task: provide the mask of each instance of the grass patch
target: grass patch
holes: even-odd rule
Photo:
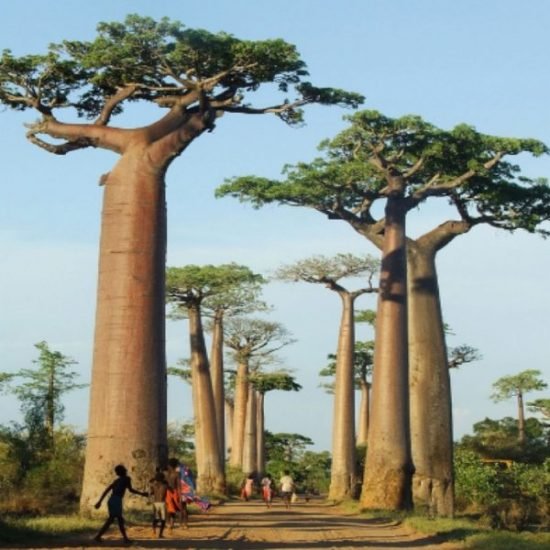
[[[550,546],[550,533],[530,533],[526,532],[520,533],[516,533],[497,531],[474,535],[466,540],[466,548],[473,550],[547,550]]]
[[[536,533],[526,532],[516,533],[499,530],[493,530],[475,521],[465,518],[440,518],[430,519],[424,516],[416,515],[411,515],[406,517],[404,522],[418,532],[436,535],[446,542],[463,542],[465,548],[472,550],[546,550],[550,548],[550,533]]]
[[[4,517],[0,522],[0,543],[21,543],[39,539],[50,540],[60,536],[66,536],[82,534],[92,532],[98,528],[99,523],[97,519],[86,518],[75,515],[64,515],[62,516],[20,517]]]

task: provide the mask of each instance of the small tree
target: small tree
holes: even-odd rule
[[[19,399],[28,425],[41,427],[46,435],[53,449],[54,443],[54,430],[56,426],[63,418],[64,406],[61,400],[62,395],[70,391],[86,387],[86,384],[75,383],[78,373],[68,370],[70,366],[77,364],[76,361],[58,351],[50,350],[48,345],[44,340],[34,345],[40,351],[38,359],[31,361],[39,367],[35,369],[22,369],[14,373],[0,373],[0,381],[7,382],[18,379],[22,382],[9,388]]]
[[[544,390],[548,385],[540,378],[541,374],[540,370],[529,369],[515,375],[502,377],[493,384],[494,392],[491,397],[496,402],[503,401],[515,397],[517,401],[518,427],[518,437],[520,445],[525,445],[526,439],[524,401],[524,395],[529,392]]]

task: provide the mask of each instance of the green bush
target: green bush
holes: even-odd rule
[[[462,510],[472,508],[481,510],[485,507],[498,503],[501,496],[501,482],[498,467],[493,464],[484,464],[481,460],[479,455],[474,452],[469,450],[457,449],[454,462],[455,468],[455,488],[457,508]]]

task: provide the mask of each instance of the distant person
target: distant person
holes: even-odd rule
[[[164,475],[159,469],[156,473],[154,478],[150,480],[150,495],[152,499],[153,509],[153,519],[152,524],[153,530],[153,534],[156,534],[157,524],[159,527],[159,533],[158,538],[163,538],[163,535],[166,523],[166,497],[168,489],[168,484]]]
[[[294,482],[288,470],[285,470],[280,480],[280,485],[281,497],[286,508],[288,509],[290,508],[291,500],[294,489]]]
[[[175,458],[170,458],[168,461],[168,467],[165,476],[167,483],[166,506],[167,517],[170,530],[173,529],[176,515],[180,514],[180,521],[184,522],[184,525],[187,526],[187,519],[186,514],[183,515],[180,479],[179,466],[179,461]]]
[[[125,543],[131,542],[127,536],[123,514],[123,500],[126,490],[132,493],[147,497],[148,493],[135,490],[132,486],[131,479],[127,474],[126,468],[122,465],[117,465],[114,469],[115,474],[118,476],[105,490],[96,504],[94,508],[99,509],[104,498],[110,492],[112,493],[107,502],[108,510],[108,517],[101,529],[94,538],[95,541],[102,542],[102,536],[116,519]]]
[[[242,486],[241,497],[246,501],[248,501],[251,497],[253,493],[254,487],[254,483],[255,481],[254,476],[251,472],[244,481]]]
[[[266,474],[261,481],[262,497],[267,507],[270,508],[272,503],[273,491],[273,486],[272,488],[273,483],[272,478],[270,474]]]

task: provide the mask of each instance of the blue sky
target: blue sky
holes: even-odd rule
[[[187,26],[227,32],[244,39],[282,38],[295,44],[308,66],[312,83],[360,92],[366,96],[365,108],[377,109],[392,117],[413,113],[444,129],[465,121],[481,131],[503,136],[532,137],[550,143],[550,79],[548,69],[550,3],[545,0],[516,1],[508,0],[339,0],[282,0],[275,2],[244,0],[160,0],[28,1],[21,3],[3,2],[0,8],[0,46],[18,55],[44,52],[49,43],[69,39],[93,39],[97,22],[122,20],[129,13],[180,20]],[[117,161],[113,153],[83,150],[63,158],[48,154],[26,141],[24,124],[37,118],[34,113],[19,113],[0,111],[0,157],[2,165],[0,216],[0,333],[1,370],[12,371],[29,366],[37,354],[33,344],[45,339],[51,347],[75,358],[82,381],[89,381],[94,318],[101,189],[96,182]],[[240,262],[265,275],[278,266],[314,254],[345,252],[378,254],[376,250],[344,224],[328,221],[315,212],[274,206],[256,211],[231,199],[215,200],[212,192],[226,177],[249,174],[277,177],[283,164],[313,159],[319,142],[345,128],[342,108],[308,107],[305,127],[293,130],[274,117],[227,116],[219,120],[215,132],[202,136],[171,167],[167,176],[169,225],[168,265]],[[530,368],[539,368],[550,383],[549,352],[550,301],[545,275],[550,269],[549,242],[523,233],[511,235],[486,228],[477,228],[441,252],[438,262],[444,317],[453,330],[449,346],[465,343],[478,348],[484,359],[452,374],[456,437],[470,432],[473,423],[486,417],[499,418],[516,414],[514,401],[497,404],[490,402],[491,384],[500,377]],[[266,405],[267,428],[273,431],[293,431],[312,437],[317,449],[330,449],[331,399],[318,388],[318,373],[335,347],[339,317],[339,299],[322,286],[270,284],[264,295],[275,308],[273,318],[285,324],[299,342],[280,352],[284,364],[293,370],[304,388],[299,394],[269,394]],[[170,381],[169,416],[173,421],[191,418],[190,392],[181,382]],[[167,348],[169,365],[188,354],[185,322],[167,323]],[[88,401],[86,389],[66,397],[66,422],[85,429]],[[409,226],[414,235],[442,220],[444,209],[436,206],[413,217]],[[520,159],[527,175],[550,176],[550,159]],[[19,419],[17,401],[2,395],[0,423]],[[132,109],[124,120],[145,122],[158,115],[151,109]],[[373,298],[365,297],[358,307],[375,307]],[[361,328],[358,336],[369,337],[368,330]],[[360,281],[348,282],[353,289]]]

